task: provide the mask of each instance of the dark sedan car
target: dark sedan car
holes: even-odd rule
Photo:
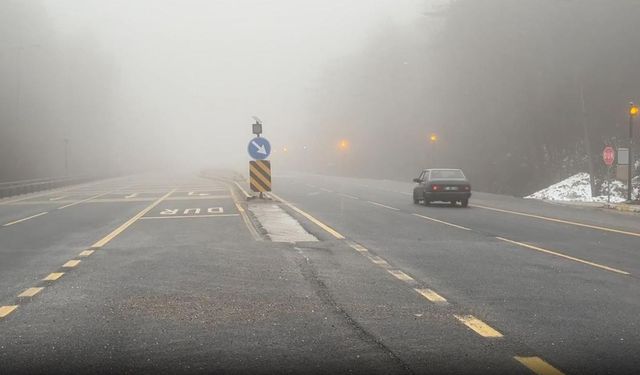
[[[456,205],[457,201],[461,203],[462,207],[467,207],[471,193],[471,186],[464,174],[460,169],[427,169],[422,171],[419,177],[413,180],[418,184],[413,191],[413,200],[416,205],[422,201],[426,205],[436,201],[448,202],[452,205]]]

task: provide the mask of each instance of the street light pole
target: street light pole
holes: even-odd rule
[[[436,151],[436,145],[438,141],[438,135],[434,133],[432,133],[429,138],[432,146],[431,147],[431,158],[432,168],[435,168],[437,164],[436,163],[437,152]]]
[[[64,163],[65,171],[65,175],[67,178],[69,174],[68,171],[68,145],[69,141],[66,137],[64,140],[64,155],[65,159]]]
[[[632,176],[633,168],[633,162],[634,164],[632,148],[633,144],[633,118],[639,113],[639,108],[631,101],[629,112],[629,147],[628,145],[629,153],[628,167],[627,196],[627,201],[632,202],[632,190],[633,186],[632,182],[633,174]]]

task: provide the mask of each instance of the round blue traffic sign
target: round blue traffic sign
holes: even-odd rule
[[[269,142],[266,138],[260,137],[256,137],[249,142],[248,147],[248,152],[251,157],[256,160],[261,160],[265,159],[269,156],[271,151],[271,147]]]

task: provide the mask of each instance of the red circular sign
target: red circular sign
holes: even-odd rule
[[[614,150],[611,146],[607,146],[603,151],[603,159],[605,163],[607,166],[611,166],[613,163],[615,159],[615,154]]]

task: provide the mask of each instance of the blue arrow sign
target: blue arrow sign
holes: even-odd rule
[[[256,137],[249,142],[248,147],[248,152],[251,157],[256,160],[261,160],[265,159],[269,156],[271,151],[271,147],[269,142],[266,138],[260,137]]]

